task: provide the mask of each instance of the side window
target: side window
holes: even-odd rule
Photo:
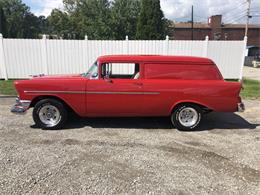
[[[105,77],[113,79],[139,79],[140,75],[140,65],[137,63],[103,63],[102,66],[102,78],[106,78]]]

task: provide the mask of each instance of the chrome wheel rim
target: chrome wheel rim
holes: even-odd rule
[[[52,105],[46,105],[42,107],[39,112],[39,118],[41,121],[43,123],[49,127],[51,127],[55,126],[59,123],[61,119],[61,115],[57,107],[56,107]]]
[[[181,112],[180,112],[178,117],[179,121],[181,124],[182,125],[186,127],[190,127],[195,125],[197,123],[199,116],[198,112],[193,108],[189,107],[182,109]]]

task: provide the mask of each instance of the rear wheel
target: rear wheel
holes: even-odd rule
[[[173,112],[171,116],[171,121],[174,126],[179,130],[184,130],[188,131],[191,130],[195,130],[199,125],[201,121],[202,115],[202,111],[200,107],[196,105],[192,104],[185,104],[178,106]]]
[[[54,99],[46,99],[42,100],[37,103],[36,104],[33,111],[33,119],[37,126],[38,126],[44,129],[59,129],[63,127],[67,119],[67,111],[65,106],[60,102]]]

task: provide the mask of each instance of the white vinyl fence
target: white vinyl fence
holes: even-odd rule
[[[240,79],[242,76],[242,68],[244,63],[244,59],[247,39],[240,41],[209,41],[207,36],[205,40],[199,41],[183,41],[169,40],[168,35],[165,40],[158,41],[154,40],[145,41],[125,40],[113,40],[109,41],[103,40],[79,40],[47,40],[45,35],[43,39],[4,39],[0,34],[0,78],[5,79],[12,79],[29,78],[29,75],[46,74],[56,74],[79,73],[84,73],[99,55],[120,54],[147,54],[170,55],[182,55],[208,57],[215,61],[225,79]]]

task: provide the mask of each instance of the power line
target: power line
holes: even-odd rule
[[[231,10],[233,11],[227,12],[224,14],[228,14],[230,15],[223,16],[223,20],[227,23],[231,23],[240,19],[242,19],[242,17],[245,17],[247,12],[246,10],[242,11],[242,14],[241,12],[237,15],[231,14],[232,12],[237,11],[241,8],[243,7],[240,7],[244,5],[248,2],[247,1],[243,1],[245,2],[241,2],[238,6],[235,6],[237,7]]]
[[[247,3],[245,2],[247,1],[241,3],[237,5],[236,6],[236,7],[229,10],[221,14],[225,17],[226,14],[229,14],[235,11],[236,11],[241,8],[245,8],[240,6],[242,6]]]
[[[239,17],[228,22],[226,23],[231,24],[237,22],[244,18],[245,20],[245,16],[240,16],[242,17]]]
[[[248,12],[244,11],[243,12],[235,15],[230,16],[227,18],[222,18],[227,21],[230,20],[231,20],[238,17],[242,16],[246,16],[246,13]]]
[[[234,18],[234,16],[229,18],[230,19],[225,19],[225,22],[228,23],[231,21],[236,20],[239,18],[242,19],[240,18],[246,17],[246,12],[244,12],[240,14],[235,16]]]

